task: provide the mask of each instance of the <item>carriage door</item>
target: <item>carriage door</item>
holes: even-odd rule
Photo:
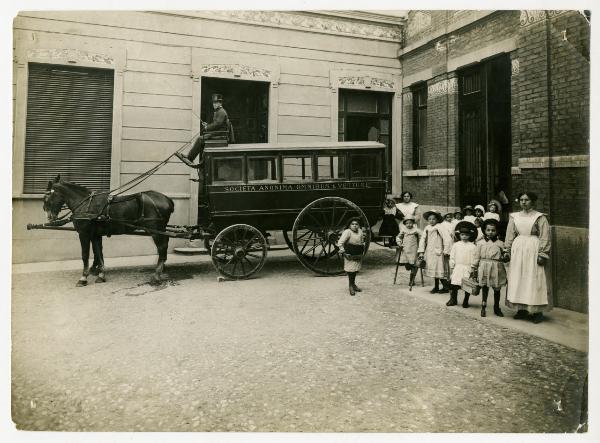
[[[386,169],[388,173],[387,184],[388,191],[391,190],[391,182],[392,158],[391,151],[392,129],[392,119],[391,111],[393,94],[382,92],[369,92],[339,89],[339,108],[338,141],[378,141],[386,146]]]
[[[510,63],[507,55],[503,55],[459,72],[459,159],[460,201],[461,205],[486,204],[500,188],[509,194],[511,157],[510,150]]]

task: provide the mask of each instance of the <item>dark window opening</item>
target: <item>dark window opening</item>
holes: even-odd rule
[[[382,92],[362,91],[339,89],[338,141],[378,141],[386,146],[386,158],[385,163],[387,172],[391,172],[392,168],[392,101],[393,94]],[[391,173],[388,182],[388,186],[391,190]]]
[[[413,169],[426,168],[426,155],[425,148],[427,129],[427,87],[425,83],[413,90]]]
[[[350,161],[351,167],[351,178],[381,178],[380,175],[381,164],[379,155],[369,154],[353,154]]]
[[[247,158],[248,172],[248,182],[266,182],[277,181],[277,161],[276,157],[262,157],[257,158]]]
[[[212,94],[221,94],[223,98],[223,107],[227,112],[235,134],[235,143],[268,143],[268,116],[269,94],[269,83],[263,82],[202,77],[201,86],[201,119],[208,123],[212,122],[214,110],[212,104]]]

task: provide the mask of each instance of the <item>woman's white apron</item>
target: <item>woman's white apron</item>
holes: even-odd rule
[[[510,269],[508,279],[508,290],[507,299],[512,303],[528,305],[548,305],[548,300],[546,280],[544,267],[537,264],[538,251],[539,245],[539,238],[531,233],[534,224],[538,217],[543,214],[537,213],[527,217],[517,212],[513,218],[518,235],[513,242],[511,249],[511,254]]]

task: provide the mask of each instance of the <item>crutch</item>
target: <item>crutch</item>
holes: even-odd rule
[[[400,264],[400,262],[401,254],[403,246],[399,246],[398,249],[398,253],[396,265],[395,274],[393,284],[396,284],[398,272]]]

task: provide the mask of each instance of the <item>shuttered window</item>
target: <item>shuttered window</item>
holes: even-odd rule
[[[98,191],[108,190],[110,185],[113,95],[114,70],[30,63],[29,69],[25,149],[24,193],[40,194],[46,190],[47,182],[58,174],[64,179]]]

